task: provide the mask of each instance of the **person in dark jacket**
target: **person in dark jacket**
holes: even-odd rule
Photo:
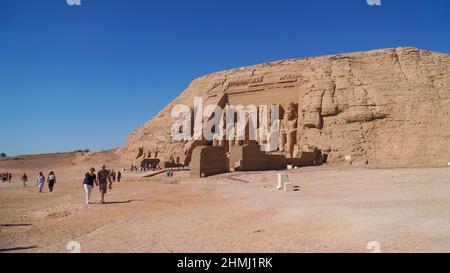
[[[94,168],[90,168],[90,171],[85,174],[85,177],[83,183],[83,187],[85,191],[86,200],[86,204],[88,205],[91,204],[91,196],[92,190],[94,186],[94,183],[96,183],[96,179],[97,179]]]
[[[52,192],[55,184],[56,184],[56,177],[53,171],[50,171],[47,178],[48,188],[49,186],[49,191]]]

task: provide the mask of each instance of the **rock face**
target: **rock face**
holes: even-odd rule
[[[130,134],[125,144],[118,152],[131,161],[144,157],[150,153],[164,160],[183,161],[186,154],[186,143],[172,141],[171,130],[172,125],[171,110],[177,104],[185,104],[193,107],[194,97],[202,97],[205,104],[243,104],[268,105],[277,104],[286,109],[295,103],[298,108],[295,130],[296,145],[301,146],[307,145],[316,147],[328,155],[327,162],[347,161],[353,164],[371,164],[381,166],[446,166],[450,159],[450,55],[431,52],[408,47],[395,48],[301,59],[291,59],[214,73],[194,80],[184,92],[165,108],[154,118]]]

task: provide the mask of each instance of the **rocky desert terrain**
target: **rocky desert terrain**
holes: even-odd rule
[[[81,252],[372,252],[450,252],[450,168],[379,168],[334,164],[285,171],[292,182],[299,186],[298,191],[288,193],[275,190],[277,172],[236,172],[205,178],[190,178],[188,171],[176,171],[172,178],[163,174],[148,178],[141,178],[135,173],[126,172],[122,182],[113,184],[113,188],[107,195],[107,204],[98,204],[99,194],[96,187],[93,194],[95,203],[89,206],[84,203],[84,194],[81,184],[85,172],[91,166],[98,168],[102,162],[117,170],[127,167],[114,151],[100,153],[43,155],[3,159],[0,163],[0,171],[12,171],[13,183],[0,183],[0,252],[71,252],[74,242],[79,243]],[[58,180],[54,192],[38,194],[35,183],[36,172],[41,169],[46,175],[50,169],[55,171]],[[24,188],[18,180],[22,172],[27,172],[29,179],[28,187]]]
[[[183,159],[184,151],[184,143],[170,141],[173,122],[171,111],[175,105],[186,105],[193,108],[194,97],[201,97],[206,105],[222,105],[226,103],[233,105],[278,105],[285,110],[290,102],[298,106],[298,123],[295,143],[301,147],[305,145],[316,147],[328,155],[328,162],[338,163],[350,157],[353,165],[363,165],[409,167],[445,167],[450,159],[450,55],[409,47],[392,48],[299,59],[289,59],[213,73],[196,79],[175,99],[156,116],[130,134],[125,144],[118,152],[129,160],[134,160],[142,155],[158,152],[160,158],[168,161],[170,157]]]
[[[68,153],[0,158],[0,171],[13,173],[13,183],[0,183],[0,252],[68,252],[79,246],[81,252],[378,252],[450,252],[450,55],[432,52],[411,47],[401,47],[302,59],[292,59],[218,72],[197,79],[154,118],[131,133],[123,146],[116,150],[87,153]],[[319,149],[327,159],[326,164],[319,166],[277,171],[232,172],[204,178],[191,176],[188,170],[176,170],[172,178],[161,172],[145,179],[140,172],[123,171],[123,182],[115,183],[107,195],[107,204],[100,204],[98,189],[94,190],[94,204],[86,205],[82,185],[84,175],[90,167],[100,168],[103,163],[113,170],[129,169],[131,163],[140,166],[143,160],[152,160],[173,166],[189,165],[196,141],[177,142],[171,138],[172,108],[178,104],[186,104],[188,114],[195,97],[201,97],[205,104],[224,106],[230,104],[276,105],[289,114],[283,119],[287,144],[280,145],[278,155],[290,160],[305,147]],[[193,157],[196,162],[219,162],[225,173],[253,156],[232,157],[240,152],[221,140],[216,143],[203,143],[220,151],[223,162],[203,156]],[[37,193],[35,179],[40,170],[46,175],[51,169],[56,173],[57,183],[54,192]],[[293,192],[276,191],[277,175],[282,171],[298,188]],[[24,172],[28,174],[29,182],[26,188],[18,181]],[[225,157],[236,158],[230,164]]]

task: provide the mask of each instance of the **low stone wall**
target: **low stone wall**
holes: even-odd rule
[[[285,156],[281,155],[270,155],[260,150],[260,145],[254,144],[248,144],[241,146],[235,146],[231,149],[230,158],[230,169],[237,171],[253,171],[276,170],[285,169],[287,164]]]
[[[191,161],[190,175],[196,177],[209,176],[224,173],[228,171],[228,162],[225,151],[224,147],[204,146],[198,146],[193,149]]]

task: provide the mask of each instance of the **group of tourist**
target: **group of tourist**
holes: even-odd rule
[[[108,189],[112,189],[112,182],[120,182],[123,174],[119,171],[107,170],[105,165],[101,165],[101,170],[96,173],[94,168],[90,168],[89,172],[86,173],[82,184],[85,192],[86,204],[91,204],[91,196],[94,185],[99,187],[99,189],[101,196],[101,203],[104,204],[105,202],[105,196],[108,190]],[[49,192],[53,192],[56,182],[56,177],[55,172],[51,170],[48,174],[46,178],[41,170],[38,175],[36,180],[37,184],[38,192],[42,194],[44,187],[46,181],[48,185]],[[9,181],[10,183],[12,177],[11,173],[6,172],[4,173],[0,173],[0,180],[4,182]],[[147,166],[148,170],[156,171],[161,169],[159,164],[151,164]],[[24,187],[27,187],[28,177],[26,173],[24,173],[20,180],[23,184]],[[166,172],[168,177],[173,177],[173,170],[171,169]],[[137,171],[137,167],[132,164],[131,169]]]
[[[97,187],[98,185],[101,196],[101,204],[105,203],[105,195],[108,189],[112,189],[112,182],[120,182],[123,174],[119,171],[107,170],[105,165],[101,165],[101,170],[96,173],[94,168],[92,168],[86,173],[82,184],[85,191],[86,203],[91,205],[91,194],[95,184]],[[49,192],[53,192],[56,182],[56,177],[55,172],[51,170],[48,174],[46,178],[41,170],[38,175],[36,180],[37,184],[38,192],[41,193],[43,192],[46,181],[48,185]],[[11,182],[12,174],[8,172],[3,172],[5,173],[0,173],[0,180],[3,182]],[[24,172],[20,180],[25,188],[27,185],[28,177]]]
[[[173,177],[173,173],[174,173],[173,169],[169,169],[166,174],[168,178],[169,177]]]
[[[11,182],[12,176],[12,174],[8,172],[4,172],[6,173],[0,173],[0,180],[3,182]]]
[[[49,192],[52,192],[56,183],[56,177],[54,171],[50,171],[46,180],[45,175],[41,172],[40,171],[37,177],[37,182],[38,192],[41,193],[43,192],[44,185],[47,180]],[[11,173],[6,172],[4,173],[0,173],[0,180],[3,182],[11,182],[12,177]],[[28,178],[27,174],[25,172],[21,178],[20,180],[25,188],[27,186]]]
[[[54,171],[51,170],[48,175],[47,177],[47,181],[49,192],[53,192],[55,184],[56,184],[56,177]],[[45,183],[46,179],[43,173],[44,172],[39,172],[37,179],[37,182],[38,192],[42,194],[43,190]],[[28,180],[28,179],[27,175],[24,173],[21,179],[22,182],[25,187]]]
[[[161,168],[159,164],[147,164],[139,169],[142,171],[157,171],[161,170]]]
[[[111,170],[107,170],[107,171],[111,177],[112,181],[115,182],[116,182],[117,179],[117,182],[120,182],[121,178],[122,175],[120,171]]]
[[[96,173],[94,168],[90,168],[89,172],[86,173],[82,184],[85,192],[86,204],[91,204],[91,196],[94,185],[99,187],[99,189],[101,196],[101,204],[105,203],[105,195],[108,189],[112,189],[112,182],[120,182],[123,174],[119,171],[107,170],[105,165],[101,165],[101,170]],[[38,175],[36,180],[37,184],[38,192],[42,194],[44,187],[46,181],[48,185],[49,192],[53,192],[56,182],[56,177],[55,172],[51,170],[48,174],[46,178],[41,170]],[[0,173],[0,180],[4,182],[11,182],[12,177],[11,173],[6,172],[4,173]],[[148,166],[148,170],[156,171],[161,169],[159,164],[152,164]],[[24,173],[20,180],[22,182],[24,187],[27,187],[28,177],[26,173]],[[171,169],[167,171],[167,176],[173,176],[173,170]],[[136,166],[132,165],[131,170],[137,170]]]
[[[107,170],[105,165],[102,165],[101,169],[96,175],[94,167],[90,168],[89,172],[85,174],[84,180],[82,184],[85,190],[86,204],[91,204],[91,195],[94,185],[99,187],[99,189],[101,196],[101,203],[104,204],[105,202],[105,195],[108,189],[112,189],[112,182],[113,184],[112,176],[115,180],[116,175],[114,171]],[[121,175],[120,170],[117,174],[117,181],[120,182]]]
[[[144,165],[139,168],[138,169],[136,165],[131,165],[130,170],[131,171],[145,171],[157,171],[162,170],[162,169],[158,163],[152,164],[149,163]]]

